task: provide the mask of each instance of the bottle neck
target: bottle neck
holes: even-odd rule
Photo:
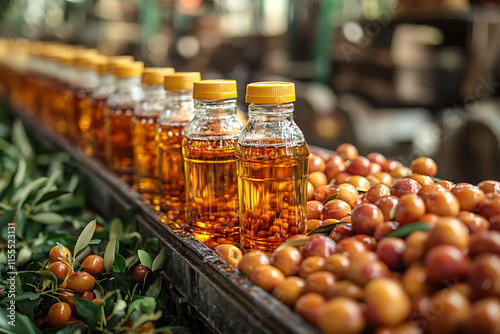
[[[218,117],[228,115],[236,115],[236,99],[211,100],[205,99],[195,99],[194,104],[195,114],[204,114]]]
[[[162,84],[152,84],[142,83],[143,92],[144,92],[144,99],[160,98],[164,98],[166,97],[166,93]]]
[[[167,121],[167,120],[179,122],[185,122],[189,121],[192,117],[193,111],[193,89],[189,89],[185,90],[166,90],[166,108],[162,112],[160,116],[163,121]]]
[[[283,121],[287,120],[289,121],[293,121],[293,115],[294,107],[293,103],[273,104],[257,104],[251,103],[248,109],[249,121]]]
[[[110,73],[104,73],[99,76],[99,86],[110,86],[115,84],[115,80],[114,76]]]

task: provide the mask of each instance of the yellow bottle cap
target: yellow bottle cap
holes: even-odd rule
[[[235,80],[203,80],[194,82],[193,93],[193,99],[233,99],[237,97],[237,88]]]
[[[128,62],[126,61],[127,62],[122,62],[114,65],[113,68],[113,72],[116,77],[125,78],[123,77],[128,77],[141,76],[142,73],[144,68],[144,63],[141,61]]]
[[[106,56],[101,55],[97,55],[97,56],[89,58],[88,61],[88,69],[98,72],[100,74],[102,74],[110,72],[109,65],[109,58]]]
[[[114,66],[114,64],[117,64],[123,62],[132,62],[134,61],[134,57],[130,55],[120,55],[116,56],[109,56],[109,60],[110,66]]]
[[[265,104],[284,103],[295,102],[295,87],[294,83],[288,82],[256,82],[247,85],[246,92],[246,102],[249,103]]]
[[[164,79],[164,86],[165,90],[182,90],[193,89],[194,81],[201,81],[201,76],[200,72],[178,72],[172,74],[166,75]]]
[[[88,53],[85,53],[75,56],[74,63],[76,66],[82,69],[91,69],[91,62],[93,58],[99,57],[99,55],[98,54]]]
[[[145,68],[142,74],[142,83],[153,84],[162,84],[164,81],[164,77],[175,72],[175,69],[171,67],[153,67],[151,68]]]

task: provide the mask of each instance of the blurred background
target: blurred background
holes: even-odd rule
[[[408,164],[418,155],[432,156],[439,165],[438,175],[454,181],[477,182],[484,179],[500,179],[500,1],[437,0],[107,0],[0,0],[0,36],[57,41],[94,47],[104,54],[131,54],[149,66],[174,66],[177,71],[200,71],[203,78],[230,78],[238,81],[241,109],[247,109],[244,99],[245,86],[248,82],[267,80],[295,81],[297,90],[295,118],[310,144],[334,150],[341,142],[349,142],[357,146],[361,154],[377,151]]]

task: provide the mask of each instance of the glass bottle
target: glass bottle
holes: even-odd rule
[[[87,110],[83,110],[84,116],[82,122],[89,121],[89,129],[84,141],[83,148],[87,155],[94,156],[100,160],[105,162],[105,153],[104,114],[107,107],[107,100],[115,90],[115,78],[111,68],[117,64],[123,62],[131,62],[135,59],[131,56],[125,55],[123,56],[110,56],[112,57],[102,56],[93,58],[94,66],[99,75],[97,86],[91,94],[89,104]]]
[[[239,194],[239,218],[241,226],[240,244],[244,251],[260,250],[270,254],[275,248],[295,234],[302,234],[305,228],[307,192],[308,162],[309,151],[302,132],[293,120],[293,101],[295,101],[295,88],[293,83],[279,82],[258,82],[247,85],[246,102],[250,103],[249,108],[249,122],[240,135],[236,152]]]
[[[186,228],[185,207],[185,182],[184,165],[182,151],[182,142],[184,138],[186,126],[193,116],[193,83],[200,80],[201,77],[199,72],[179,72],[165,76],[164,87],[167,92],[167,105],[158,118],[158,123],[156,133],[156,140],[158,151],[158,189],[160,197],[160,206],[162,211],[167,214],[168,219],[176,222],[179,227]]]
[[[229,243],[238,244],[239,235],[238,210],[238,198],[235,153],[238,138],[243,125],[236,115],[236,99],[237,95],[236,84],[235,80],[204,80],[195,82],[193,92],[195,115],[187,126],[182,148],[185,167],[186,189],[186,215],[190,230],[194,236],[212,248],[222,243]]]
[[[155,138],[155,134],[157,119],[161,112],[166,107],[166,93],[163,84],[165,75],[175,72],[173,68],[145,68],[142,74],[142,85],[144,96],[142,101],[136,106],[132,120],[132,137],[134,152],[135,185],[138,191],[146,198],[156,205],[159,204],[158,189],[158,171],[157,154]]]
[[[131,120],[136,104],[142,100],[143,94],[141,83],[141,76],[144,66],[143,62],[137,61],[132,62],[124,62],[118,63],[113,66],[113,70],[116,80],[116,88],[113,94],[108,98],[106,110],[104,114],[105,134],[105,154],[108,167],[130,185],[134,185],[133,178],[134,171]]]

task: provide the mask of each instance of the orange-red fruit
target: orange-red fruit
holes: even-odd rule
[[[417,174],[421,174],[433,177],[436,175],[437,171],[437,165],[433,159],[426,157],[419,157],[412,161],[411,165],[411,169],[413,173]]]
[[[95,278],[88,273],[84,271],[79,271],[81,272],[76,272],[72,274],[68,277],[67,283],[67,287],[71,290],[78,293],[87,291],[91,291],[95,285]]]
[[[273,290],[273,296],[288,306],[293,307],[298,298],[304,293],[306,284],[304,279],[296,276],[286,277],[283,281],[277,283]]]
[[[55,275],[58,280],[66,278],[68,276],[69,270],[68,266],[61,261],[56,261],[51,263],[48,269],[51,272]]]
[[[72,315],[70,306],[66,303],[62,302],[59,302],[52,305],[49,310],[47,315],[49,323],[51,327],[60,327],[70,320]]]
[[[374,204],[382,197],[385,196],[390,195],[390,188],[384,184],[378,183],[369,188],[365,196],[365,201],[369,203]]]
[[[347,167],[347,172],[353,175],[367,176],[369,173],[371,168],[370,163],[370,162],[367,158],[360,156],[358,156],[351,160],[348,166]]]
[[[458,216],[457,218],[468,228],[470,233],[475,233],[480,231],[484,231],[488,230],[490,226],[490,222],[487,219],[480,215],[478,215],[468,211],[461,211]]]
[[[50,262],[60,261],[64,261],[66,262],[71,261],[71,255],[72,255],[70,251],[67,247],[63,246],[62,249],[63,249],[63,253],[61,254],[59,250],[59,248],[56,244],[50,251],[49,254],[49,258]]]
[[[499,181],[491,180],[485,180],[477,184],[477,185],[479,188],[481,190],[485,193],[495,192],[496,193],[500,193],[500,183]]]
[[[82,263],[82,267],[83,267],[85,271],[92,275],[96,276],[101,275],[104,271],[104,262],[102,257],[98,255],[90,255],[86,257]]]
[[[346,202],[342,200],[336,199],[328,202],[322,209],[321,214],[324,220],[325,219],[337,219],[339,220],[348,215],[351,213],[351,206]]]
[[[377,163],[381,165],[385,164],[387,160],[385,156],[383,154],[376,152],[371,152],[373,153],[369,153],[366,157],[368,160],[374,163]]]
[[[484,196],[484,192],[477,187],[471,184],[465,183],[459,183],[450,191],[457,199],[459,201],[460,209],[468,211],[475,211],[481,198]]]
[[[351,298],[342,297],[338,297],[328,301],[325,305],[322,312],[318,320],[318,325],[322,333],[327,334],[354,334],[361,333],[364,329],[365,325],[365,321],[363,309],[359,303]]]
[[[468,280],[472,288],[473,297],[477,299],[491,297],[500,298],[500,280],[500,258],[498,255],[490,254],[482,254],[474,258],[471,266]]]
[[[478,204],[478,208],[477,206],[478,213],[488,219],[492,217],[500,214],[500,193],[486,193],[484,197],[479,200]]]
[[[384,222],[384,216],[381,210],[376,206],[372,204],[366,203],[362,203],[353,209],[351,216],[351,221],[353,228],[356,233],[367,234],[373,234],[376,227]]]
[[[242,258],[242,253],[240,249],[232,244],[219,244],[215,249],[216,254],[218,255],[232,266],[236,268],[238,267],[238,264]]]
[[[427,320],[427,332],[431,334],[456,333],[461,329],[466,321],[469,314],[470,305],[467,299],[460,293],[451,288],[438,291],[432,298],[428,307],[427,317],[426,315],[424,320]],[[438,315],[434,315],[432,312],[436,313],[435,309],[440,311]]]
[[[307,292],[315,292],[320,294],[326,296],[331,289],[334,285],[337,280],[336,276],[332,273],[327,271],[318,271],[313,273],[312,273],[306,277],[306,288],[305,288]]]
[[[460,210],[460,205],[456,197],[452,193],[448,192],[442,192],[438,191],[440,192],[435,192],[429,195],[429,197],[425,199],[426,208],[428,213],[433,213],[441,216],[445,216],[456,217]]]
[[[412,193],[416,193],[420,190],[421,186],[418,182],[410,178],[405,178],[397,180],[390,188],[391,194],[391,195],[395,196],[400,197],[405,194]]]
[[[404,267],[403,254],[406,248],[406,243],[403,239],[391,237],[380,240],[377,246],[376,252],[380,260],[386,264],[390,270],[396,271],[401,269]]]
[[[270,261],[269,256],[260,251],[253,251],[245,254],[242,258],[239,264],[238,268],[241,272],[247,276],[250,276],[251,272],[256,268],[260,266],[269,265]]]
[[[290,246],[286,246],[274,252],[271,256],[271,265],[279,269],[285,276],[289,276],[295,274],[297,270],[298,266],[299,266],[303,259],[302,253],[295,247]]]
[[[328,182],[327,178],[325,173],[321,172],[312,172],[314,173],[310,173],[308,177],[308,181],[316,188],[326,185]]]
[[[344,143],[344,144],[339,145],[336,150],[337,154],[339,155],[344,159],[348,160],[352,160],[356,158],[359,154],[357,148],[353,145],[348,143]]]
[[[321,219],[321,212],[323,208],[323,203],[315,200],[311,201],[307,201],[307,219]]]
[[[439,245],[445,244],[454,246],[462,250],[466,249],[470,243],[470,238],[467,227],[459,220],[455,218],[447,217],[443,217],[434,227],[429,233],[427,242],[426,246],[429,248]]]
[[[134,281],[137,283],[143,283],[144,279],[146,275],[150,270],[148,267],[141,264],[138,264],[134,269]]]
[[[86,299],[93,301],[96,297],[95,293],[91,291],[86,291],[77,295],[77,297],[83,298]]]
[[[366,313],[367,322],[373,326],[379,326],[396,325],[406,320],[410,314],[411,310],[411,301],[400,282],[392,279],[383,278],[373,280],[368,283],[365,290]]]
[[[309,169],[309,173],[316,172],[324,172],[326,167],[325,161],[320,157],[314,154],[310,154],[308,163]]]
[[[271,292],[278,283],[282,282],[285,278],[284,274],[277,268],[270,265],[261,266],[254,269],[251,274],[250,278],[254,283],[258,285],[266,291]]]
[[[489,334],[500,333],[500,301],[495,298],[485,298],[474,303],[471,307],[466,324],[465,325],[464,333],[467,334],[488,333]]]
[[[304,318],[308,321],[314,324],[318,322],[320,316],[324,308],[326,301],[325,297],[319,294],[310,292],[312,293],[307,293],[298,298],[295,304],[294,310],[298,314]]]
[[[393,220],[393,217],[391,217],[391,213],[394,207],[395,208],[399,202],[399,198],[395,196],[391,195],[385,195],[378,199],[375,204],[381,211],[382,212],[384,217],[384,221],[389,221]]]
[[[319,271],[323,269],[325,265],[325,260],[323,257],[317,256],[309,256],[303,260],[299,267],[298,274],[302,277],[306,277],[314,272]]]
[[[399,201],[397,206],[396,206],[394,219],[403,225],[409,223],[416,221],[422,216],[426,213],[426,207],[424,202],[417,194],[409,193],[411,194],[406,194],[400,197]]]
[[[333,240],[326,236],[322,235],[312,235],[306,242],[302,249],[302,253],[304,257],[317,256],[321,257],[326,258],[333,254],[335,251],[336,244]]]
[[[456,247],[448,245],[438,245],[429,250],[425,258],[425,265],[428,270],[430,278],[437,284],[450,284],[463,279],[468,273],[470,265],[470,259],[464,255],[461,250]]]

